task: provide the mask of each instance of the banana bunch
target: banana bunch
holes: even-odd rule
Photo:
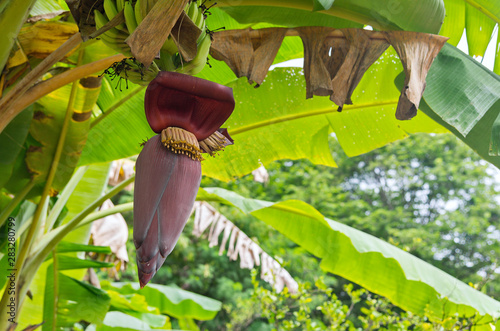
[[[197,0],[187,4],[184,10],[187,15],[193,22],[202,32],[197,42],[199,44],[206,27],[205,18],[203,11],[200,7]],[[162,50],[174,56],[178,51],[177,47],[172,37],[170,35],[162,47]]]
[[[128,81],[132,82],[139,85],[146,86],[157,76],[160,71],[158,67],[154,62],[147,68],[146,68],[139,62],[134,59],[136,58],[126,58],[121,61],[115,63],[104,72],[110,76],[111,76],[111,80],[118,79],[117,87],[121,87],[121,80],[125,80],[126,84],[126,88],[128,88]]]
[[[109,30],[98,36],[106,45],[114,50],[127,56],[131,56],[130,50],[129,46],[124,41],[128,38],[129,34],[123,23],[114,27]],[[106,24],[116,15],[123,9],[124,0],[118,0],[115,3],[114,0],[104,0],[104,8],[105,12],[104,14],[97,10],[94,11],[95,22],[97,30]]]
[[[194,59],[188,62],[187,63],[183,61],[182,56],[178,53],[171,57],[176,72],[192,75],[198,74],[205,67],[211,44],[211,38],[210,34],[206,32],[202,32],[198,40],[197,45],[197,53]]]
[[[108,22],[123,9],[125,20],[125,24],[121,24],[107,31],[99,36],[107,46],[127,56],[131,57],[130,48],[125,41],[134,31],[153,7],[157,0],[104,0],[104,14],[96,10],[94,11],[96,24],[96,28],[98,29]],[[205,66],[211,43],[211,38],[206,28],[205,15],[205,7],[200,4],[201,0],[188,2],[184,10],[187,15],[202,32],[197,41],[197,54],[193,60],[186,62],[179,53],[176,43],[170,35],[160,50],[160,58],[155,60],[157,66],[162,70],[171,71],[175,71],[186,74],[193,75],[199,73]],[[134,82],[134,79],[127,78]]]
[[[190,75],[194,75],[200,72],[205,67],[211,44],[211,37],[206,28],[205,15],[204,11],[198,3],[198,1],[193,1],[186,6],[185,11],[187,15],[202,32],[197,41],[197,54],[191,61],[186,62],[178,52],[174,41],[170,36],[164,44],[160,53],[160,59],[163,55],[168,58],[163,61],[169,64],[173,64],[173,71]]]

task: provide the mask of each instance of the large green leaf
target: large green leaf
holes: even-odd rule
[[[41,98],[35,106],[35,114],[30,129],[31,136],[39,143],[30,147],[26,157],[26,162],[36,181],[41,182],[45,181],[52,163],[63,125],[71,89],[71,85],[67,85]],[[90,113],[95,104],[101,87],[87,87],[77,82],[78,86],[74,101],[71,110],[74,111],[68,125],[68,129],[63,149],[52,186],[56,191],[60,191],[65,185],[71,176],[78,162],[82,150],[87,138],[88,131],[90,127]]]
[[[24,143],[26,139],[30,125],[31,119],[33,116],[33,107],[31,106],[24,110],[12,120],[6,128],[0,133],[0,188],[10,179],[16,159],[24,147]]]
[[[264,6],[239,6],[235,7],[222,7],[221,9],[241,24],[251,26],[254,28],[259,28],[271,26],[284,26],[288,27],[311,26],[326,26],[336,28],[362,28],[363,24],[358,23],[340,18],[334,17],[323,12],[306,12],[300,9]]]
[[[465,1],[461,0],[445,0],[444,2],[446,11],[446,15],[439,34],[450,38],[448,41],[449,44],[456,46],[459,42],[463,34],[463,31],[465,27]]]
[[[295,159],[306,158],[317,164],[335,165],[329,151],[327,141],[328,133],[333,130],[346,153],[350,156],[361,154],[407,136],[413,132],[444,132],[441,126],[437,125],[425,116],[418,116],[411,121],[398,122],[394,116],[399,94],[396,88],[391,87],[391,83],[401,68],[393,52],[387,51],[370,69],[360,83],[353,97],[353,105],[346,105],[341,113],[337,113],[337,107],[326,97],[317,97],[305,100],[305,85],[301,69],[276,69],[270,73],[259,89],[253,89],[243,78],[232,85],[237,104],[234,113],[225,124],[235,141],[235,145],[227,147],[225,151],[215,158],[209,158],[203,162],[203,171],[205,175],[225,180],[251,172],[261,164],[265,165],[274,160],[285,158]]]
[[[483,56],[488,44],[492,37],[492,33],[494,26],[500,22],[500,0],[476,0],[472,1],[460,0],[444,0],[446,10],[446,14],[443,25],[439,34],[450,37],[449,44],[456,46],[461,39],[464,29],[466,29],[466,34],[469,51],[470,56]],[[496,59],[499,60],[498,54],[495,54]],[[500,70],[495,72],[500,73]]]
[[[470,57],[471,56],[483,56],[490,41],[493,30],[495,26],[496,22],[482,13],[479,8],[474,7],[467,2],[465,8],[466,17],[465,21],[466,25],[466,32]]]
[[[166,315],[162,315],[157,307],[150,307],[145,296],[139,293],[127,294],[122,294],[114,290],[108,289],[107,292],[111,299],[111,310],[116,310],[138,319],[148,324],[153,327],[163,327],[167,322],[168,318]],[[103,285],[109,286],[109,283],[103,281]]]
[[[329,10],[321,11],[321,15],[325,14],[343,18],[359,23],[372,26],[376,28],[399,30],[407,30],[432,33],[438,33],[444,18],[444,3],[440,0],[425,0],[417,1],[407,0],[395,2],[380,0],[336,0]],[[245,18],[245,22],[261,22],[258,12],[254,12],[249,6],[278,7],[280,11],[276,18],[281,17],[287,17],[289,24],[293,25],[295,20],[301,20],[309,18],[314,21],[313,16],[319,12],[313,12],[314,1],[308,0],[278,0],[270,1],[266,0],[242,1],[222,0],[217,3],[222,8],[231,7],[232,15]]]
[[[54,274],[54,267],[52,263],[47,269],[47,275],[43,310],[44,324],[41,330],[53,330],[57,328],[69,328],[73,326],[75,322],[84,321],[90,323],[100,323],[104,320],[106,313],[109,309],[110,299],[106,292],[102,290],[58,272],[56,278]],[[57,307],[56,314],[54,314],[54,307],[56,301]],[[54,300],[54,293],[58,294],[57,301]],[[58,286],[55,292],[54,286]],[[57,278],[57,284],[54,283]]]
[[[102,163],[98,164],[95,164],[89,167],[76,187],[66,204],[68,212],[65,218],[63,219],[62,224],[66,223],[72,219],[82,211],[95,200],[100,197],[106,188],[109,169],[110,169],[110,163]],[[84,226],[72,231],[69,235],[65,237],[65,241],[80,244],[87,244],[90,233],[90,226]]]
[[[122,312],[116,311],[112,311],[107,313],[103,322],[102,325],[97,326],[92,324],[87,330],[105,331],[114,331],[147,330],[153,330],[148,323],[130,315]]]
[[[20,30],[36,0],[18,2],[14,0],[5,0],[0,3],[0,26],[2,26],[2,32],[0,35],[0,45],[3,45],[0,49],[0,71],[3,71],[5,65],[8,59],[12,47],[16,41],[16,37]]]
[[[139,283],[117,283],[107,284],[105,283],[101,285],[105,289],[111,289],[123,294],[132,294],[139,293],[145,297],[149,306],[157,307],[162,314],[166,314],[178,318],[192,318],[198,320],[212,320],[221,308],[221,302],[204,296],[175,287],[156,284],[150,284],[139,291]]]
[[[301,201],[293,200],[275,203],[245,198],[233,192],[217,188],[206,188],[198,194],[198,199],[223,202],[234,206],[246,213],[251,214],[270,225],[302,247],[321,259],[321,267],[325,270],[341,276],[391,300],[395,305],[419,315],[425,315],[434,320],[440,320],[455,314],[471,317],[476,313],[481,316],[475,318],[489,330],[488,322],[500,316],[500,302],[496,301],[444,272],[400,249],[370,235],[335,221],[326,218],[311,206]]]
[[[61,11],[67,11],[68,7],[65,1],[61,0],[37,0],[29,14],[32,16],[48,14]]]
[[[90,204],[91,202],[100,197],[106,185],[109,168],[109,164],[96,164],[90,166],[77,186],[66,204],[68,211],[66,217],[62,222],[65,223],[76,215]],[[22,308],[20,318],[21,323],[19,327],[25,327],[30,324],[40,323],[43,318],[40,307],[43,307],[46,279],[46,271],[48,266],[53,262],[50,259],[42,263],[35,277],[30,286],[30,290],[33,295],[33,300],[26,299]],[[65,237],[65,241],[79,244],[88,243],[89,235],[89,226],[78,228]],[[86,270],[67,270],[63,274],[80,280]],[[34,245],[36,251],[45,247]],[[68,244],[62,244],[67,248],[74,245]]]
[[[146,119],[144,109],[144,90],[141,90],[129,99],[129,95],[133,94],[137,87],[129,83],[130,90],[121,90],[115,88],[116,83],[110,82],[110,79],[106,77],[102,82],[102,89],[98,101],[98,105],[105,113],[111,108],[118,107],[95,125],[89,133],[87,144],[83,150],[80,165],[98,162],[109,161],[137,154],[141,151],[140,143],[153,135],[154,133],[149,126]]]
[[[477,127],[481,119],[485,117],[500,98],[500,77],[490,71],[473,59],[451,45],[445,45],[435,60],[427,77],[427,85],[424,98],[427,103],[437,115],[441,117],[446,123],[455,128],[458,136],[468,137],[473,129]],[[491,129],[494,119],[481,130],[488,136],[483,142],[489,145]]]

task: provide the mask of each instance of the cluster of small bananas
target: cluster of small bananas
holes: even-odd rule
[[[160,53],[160,66],[164,67],[168,71],[175,71],[191,75],[194,75],[200,72],[204,67],[206,63],[211,44],[211,37],[206,28],[206,24],[205,20],[206,16],[205,12],[205,8],[196,1],[193,1],[188,4],[184,10],[187,15],[202,32],[197,41],[197,54],[191,61],[186,62],[179,53],[176,44],[170,35],[162,47]]]
[[[99,29],[107,23],[123,9],[125,20],[125,24],[120,24],[98,36],[106,45],[130,58],[132,55],[129,47],[125,42],[153,7],[157,0],[104,0],[104,14],[97,10],[94,11],[95,16],[96,28]],[[202,32],[197,41],[197,55],[190,61],[185,61],[179,53],[176,43],[170,35],[160,50],[160,58],[155,60],[156,64],[154,70],[174,71],[191,75],[199,73],[205,66],[211,43],[211,37],[206,28],[206,7],[199,1],[189,2],[184,10],[187,15],[198,27]],[[135,62],[130,62],[129,66],[132,73],[125,71],[119,75],[135,83],[144,84],[144,69],[135,66]],[[136,81],[137,76],[141,78]]]
[[[121,61],[115,63],[104,71],[103,75],[106,74],[110,76],[112,81],[118,77],[116,88],[122,89],[122,80],[124,80],[126,89],[128,89],[128,81],[132,82],[139,85],[146,86],[155,78],[160,71],[158,67],[154,62],[146,69],[143,64],[139,62],[134,58],[126,58]]]

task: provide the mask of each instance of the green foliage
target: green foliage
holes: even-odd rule
[[[68,86],[50,94],[35,105],[36,115],[33,121],[12,122],[16,129],[0,136],[1,151],[8,156],[0,161],[2,218],[20,212],[19,240],[26,266],[20,276],[22,302],[27,289],[34,293],[33,300],[24,300],[20,328],[39,319],[41,304],[46,308],[45,320],[50,321],[58,309],[65,313],[56,322],[69,325],[80,318],[99,324],[104,318],[103,330],[146,329],[153,327],[214,328],[216,321],[194,322],[193,318],[204,320],[212,318],[221,308],[220,303],[177,289],[152,286],[141,294],[110,289],[108,294],[80,282],[82,270],[70,270],[71,278],[57,270],[105,265],[63,254],[52,261],[46,257],[63,238],[69,242],[84,244],[88,242],[88,226],[72,232],[75,225],[96,208],[106,180],[108,164],[93,165],[85,175],[67,184],[83,152],[82,164],[98,163],[138,153],[140,141],[152,134],[144,119],[142,90],[118,91],[105,78],[103,91],[83,91],[77,98],[78,110],[86,110],[100,117],[92,123],[70,123],[61,160],[54,162],[55,147],[58,143],[68,99]],[[199,75],[234,86],[239,100],[248,100],[228,123],[238,141],[221,159],[205,161],[205,174],[226,180],[249,173],[260,164],[283,158],[297,159],[305,157],[318,164],[334,165],[327,144],[328,134],[333,130],[347,156],[359,155],[415,132],[443,132],[442,125],[466,142],[484,158],[498,166],[497,157],[488,155],[491,127],[498,115],[498,78],[449,46],[439,57],[429,75],[426,102],[422,101],[423,112],[411,122],[396,123],[392,116],[398,93],[392,82],[401,68],[390,52],[370,70],[353,99],[356,105],[338,115],[324,98],[303,101],[303,83],[296,70],[277,69],[256,94],[243,80],[238,81],[223,63],[215,63],[211,73],[208,68]],[[243,179],[235,183],[248,182],[234,191],[245,191],[247,197],[280,202],[284,197],[305,200],[329,217],[376,235],[472,283],[479,289],[497,298],[499,289],[485,282],[496,277],[498,242],[492,233],[498,232],[498,206],[490,197],[497,194],[468,167],[476,167],[479,162],[452,167],[453,161],[442,156],[418,161],[423,172],[415,176],[402,161],[406,156],[395,150],[381,159],[349,162],[337,147],[334,159],[346,161],[338,171],[314,166],[304,161],[289,161],[269,166],[274,178],[282,182],[264,187]],[[403,328],[413,324],[404,313],[393,314],[387,303],[364,292],[362,297],[347,289],[336,291],[352,297],[352,303],[346,297],[339,301],[330,288],[320,283],[310,286],[321,274],[314,256],[250,216],[221,206],[241,222],[240,226],[273,255],[283,256],[284,266],[303,282],[300,295],[276,294],[252,284],[248,274],[208,248],[193,247],[187,236],[183,236],[167,267],[156,278],[225,299],[223,318],[238,320],[233,308],[239,302],[249,302],[249,314],[263,313],[266,320],[255,321],[264,329],[269,324],[283,329],[350,326],[379,329],[391,324]],[[338,27],[360,27],[367,23],[377,28],[437,32],[444,17],[444,3],[438,0],[404,1],[398,6],[382,0],[310,1],[253,1],[252,6],[221,0],[211,19],[211,24],[235,28],[274,26],[321,25]],[[341,224],[324,219],[320,213],[300,202],[264,203],[225,192],[225,197],[275,226],[317,255],[321,249],[313,247],[311,232],[298,233],[299,223],[292,231],[266,211],[275,206],[316,220],[325,228],[339,233],[340,247],[362,249],[374,243],[377,251],[394,253],[395,249]],[[494,23],[498,23],[498,0],[479,0],[465,5],[446,0],[448,13],[442,33],[454,33],[466,26],[471,52],[482,55]],[[0,8],[0,24],[12,32],[19,29],[31,1],[20,7],[7,0]],[[41,185],[31,192],[30,179],[38,179],[42,185],[51,166],[58,170],[54,180],[45,187],[62,190],[58,198],[40,197]],[[302,46],[297,37],[288,37],[275,61],[282,61],[301,56]],[[323,261],[323,268],[369,284],[373,280],[341,266],[340,261]],[[468,327],[453,312],[454,307],[443,305],[447,318],[440,322],[443,328]],[[38,1],[32,14],[44,14],[67,6],[64,1]],[[99,42],[87,49],[83,64],[110,55]],[[82,313],[65,307],[96,297],[95,305]],[[2,53],[2,67],[16,33],[5,33],[6,47]],[[406,254],[397,253],[398,262],[407,271]],[[425,312],[435,317],[440,310],[431,304]],[[372,288],[387,293],[389,285],[371,284]],[[491,142],[492,155],[496,153],[496,125]],[[292,302],[295,307],[289,319],[284,305]],[[451,105],[464,111],[456,116],[447,112]],[[344,257],[344,266],[356,253],[350,250]],[[290,176],[278,177],[278,171],[292,169]],[[106,313],[109,296],[116,311]],[[422,323],[422,329],[439,328],[437,324]],[[344,281],[327,280],[340,289]],[[177,317],[172,326],[164,313]],[[494,301],[476,303],[483,311],[491,308],[482,306]],[[344,235],[362,238],[348,243]],[[448,202],[458,204],[454,209],[445,208]],[[421,310],[425,303],[409,303]],[[63,67],[73,67],[74,56]],[[449,89],[463,91],[457,98]],[[354,315],[351,306],[363,306]],[[377,256],[374,261],[388,261],[386,257]],[[447,287],[437,280],[433,287]],[[23,201],[27,196],[40,204]],[[378,264],[376,270],[391,270]],[[467,161],[468,155],[457,153]],[[460,285],[464,293],[471,290]]]
[[[333,145],[334,157],[340,160],[338,169],[312,165],[306,161],[284,161],[271,164],[268,168],[271,180],[265,185],[253,181],[251,175],[227,184],[216,184],[248,196],[269,200],[299,199],[310,203],[325,215],[382,238],[452,274],[462,280],[476,284],[480,290],[498,299],[497,276],[494,272],[499,251],[498,242],[492,237],[499,225],[496,184],[487,174],[492,170],[469,149],[450,135],[426,135],[422,134],[403,140],[367,154],[348,159],[337,144]],[[283,254],[284,260],[291,263],[286,265],[294,276],[303,279],[304,272],[295,270],[292,254]],[[256,234],[259,238],[265,230],[254,232],[237,221],[238,226],[243,227],[248,235]],[[215,181],[205,178],[202,185],[215,185]],[[265,248],[273,251],[268,244]]]

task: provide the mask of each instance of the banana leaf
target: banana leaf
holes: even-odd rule
[[[222,303],[218,301],[192,292],[186,291],[176,287],[156,284],[151,284],[139,291],[139,283],[122,283],[118,282],[109,284],[105,283],[101,284],[103,289],[110,289],[118,292],[122,294],[134,294],[139,293],[145,297],[149,306],[155,307],[159,309],[160,313],[179,318],[192,318],[198,320],[208,320],[213,319],[218,312],[222,308]]]
[[[88,205],[97,198],[100,197],[106,185],[109,168],[109,164],[97,164],[89,167],[66,204],[68,211],[63,222],[64,224],[76,215]],[[40,267],[29,289],[33,295],[33,300],[26,299],[20,312],[19,320],[20,322],[19,327],[22,328],[32,324],[40,323],[43,319],[42,312],[39,308],[44,306],[44,300],[47,268],[52,263],[52,259],[47,259]],[[78,229],[70,233],[65,239],[66,242],[71,242],[79,244],[88,243],[89,237],[89,225]],[[65,270],[64,275],[80,280],[86,270]],[[36,250],[43,248],[35,245]],[[63,248],[67,245],[71,246],[71,244],[62,244]]]
[[[0,187],[3,187],[7,183],[11,176],[13,171],[16,159],[24,147],[24,143],[28,134],[30,123],[33,116],[33,107],[31,106],[24,110],[17,116],[14,119],[4,130],[0,135]]]
[[[77,322],[84,321],[88,323],[102,323],[109,308],[110,299],[106,292],[88,284],[67,276],[57,271],[57,277],[54,273],[54,265],[50,264],[47,269],[46,275],[46,283],[43,310],[43,317],[44,323],[41,330],[53,330],[57,328],[70,328]],[[54,299],[54,293],[58,294],[56,302]],[[54,307],[57,302],[57,308]],[[57,285],[57,289],[53,288]]]
[[[118,311],[111,311],[106,314],[102,324],[98,326],[93,324],[89,326],[86,330],[93,331],[117,331],[148,330],[153,330],[150,325],[150,324],[140,319],[125,313]]]
[[[30,129],[30,135],[38,142],[29,147],[26,157],[26,163],[35,180],[39,183],[43,183],[48,175],[59,139],[67,109],[71,86],[67,85],[53,92],[42,98],[36,103],[34,117]],[[72,117],[68,125],[68,133],[65,140],[62,154],[57,169],[57,175],[54,179],[52,187],[55,191],[60,191],[70,179],[77,164],[82,150],[85,144],[90,126],[90,114],[95,104],[100,91],[100,83],[96,77],[90,86],[85,83],[83,79],[79,82],[74,102],[71,107]]]
[[[432,320],[438,321],[454,315],[470,317],[478,324],[477,330],[491,330],[489,323],[500,317],[500,303],[437,268],[382,240],[338,222],[328,219],[311,206],[301,201],[291,200],[276,203],[245,198],[233,192],[218,188],[205,188],[198,193],[197,200],[215,201],[231,205],[255,217],[268,224],[314,255],[321,259],[320,265],[324,270],[343,277],[373,292],[386,297],[395,305],[419,315],[425,315]]]
[[[329,9],[319,12],[313,11],[314,1],[304,0],[287,1],[283,0],[268,1],[260,0],[252,1],[250,6],[244,1],[223,0],[218,2],[218,6],[224,10],[231,10],[231,15],[247,23],[261,22],[259,15],[259,7],[278,8],[280,17],[286,17],[286,21],[293,25],[295,20],[311,18],[319,13],[338,17],[366,25],[370,25],[377,29],[405,30],[432,33],[438,33],[444,18],[445,12],[443,1],[439,0],[409,1],[389,2],[381,0],[336,0]]]

